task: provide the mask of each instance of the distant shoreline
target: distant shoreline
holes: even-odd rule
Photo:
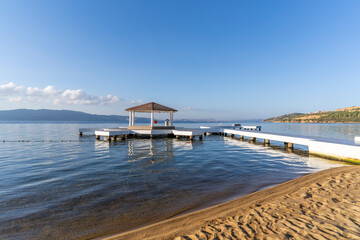
[[[0,120],[0,123],[107,123],[128,124],[128,121],[118,121],[114,120],[108,121],[104,121],[84,120],[58,120]],[[219,124],[223,123],[227,123],[229,124],[235,122],[233,121],[228,122],[226,121],[213,122],[199,121],[174,121],[174,123],[179,123],[177,124],[186,123],[194,123],[192,124],[200,123],[198,124],[204,123]],[[143,124],[148,125],[150,121],[149,119],[149,121],[139,122],[136,123],[140,125]],[[243,121],[244,123],[247,121]]]
[[[296,123],[360,123],[360,107],[349,107],[345,108],[337,109],[334,111],[318,111],[314,113],[310,112],[311,113],[294,113],[282,115],[281,116],[264,119],[263,122],[273,122]]]
[[[360,124],[360,122],[299,122],[295,121],[291,122],[287,121],[265,121],[265,120],[261,122],[266,123],[292,123],[309,124]]]
[[[48,122],[52,121],[57,122],[106,122],[129,123],[129,117],[121,115],[107,115],[91,114],[83,112],[70,110],[62,110],[40,109],[37,110],[33,109],[17,109],[13,110],[0,110],[0,121],[39,121]],[[177,118],[173,123],[227,123],[250,122],[259,122],[264,119],[233,120],[220,120],[208,118],[202,119],[181,119]],[[151,118],[144,117],[136,117],[136,123],[149,123]],[[156,119],[160,121],[164,121],[164,116]]]

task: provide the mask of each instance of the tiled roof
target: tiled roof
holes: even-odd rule
[[[124,110],[126,111],[143,112],[177,112],[177,110],[172,108],[167,107],[154,102],[150,102],[145,104],[133,107]]]

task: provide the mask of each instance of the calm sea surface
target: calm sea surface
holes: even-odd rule
[[[205,207],[256,191],[306,174],[344,165],[344,163],[306,156],[301,150],[289,153],[282,149],[281,145],[269,147],[220,136],[207,136],[204,141],[189,142],[172,139],[130,139],[126,141],[111,143],[95,140],[94,136],[78,137],[78,128],[87,127],[118,127],[117,123],[22,123],[0,123],[0,239],[84,239],[123,231],[168,218],[175,215]],[[354,124],[285,124],[261,123],[263,131],[318,136],[352,140],[355,135],[360,136],[360,125]],[[202,124],[181,124],[185,126],[199,126]]]

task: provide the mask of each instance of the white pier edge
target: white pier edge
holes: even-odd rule
[[[225,129],[223,133],[228,134],[231,136],[238,135],[241,137],[249,137],[253,140],[257,140],[255,138],[264,139],[265,143],[269,143],[271,140],[274,141],[284,142],[285,143],[292,147],[293,144],[297,144],[307,146],[310,154],[318,155],[324,157],[334,159],[360,163],[360,146],[351,141],[331,139],[327,139],[318,137],[302,136],[279,134],[262,132],[250,131],[237,130],[231,129]]]

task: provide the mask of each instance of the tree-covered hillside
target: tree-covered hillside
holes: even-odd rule
[[[293,113],[267,119],[264,120],[264,122],[280,122],[303,123],[360,123],[360,107],[350,107],[348,108],[338,109],[335,111],[319,111],[315,113]]]

